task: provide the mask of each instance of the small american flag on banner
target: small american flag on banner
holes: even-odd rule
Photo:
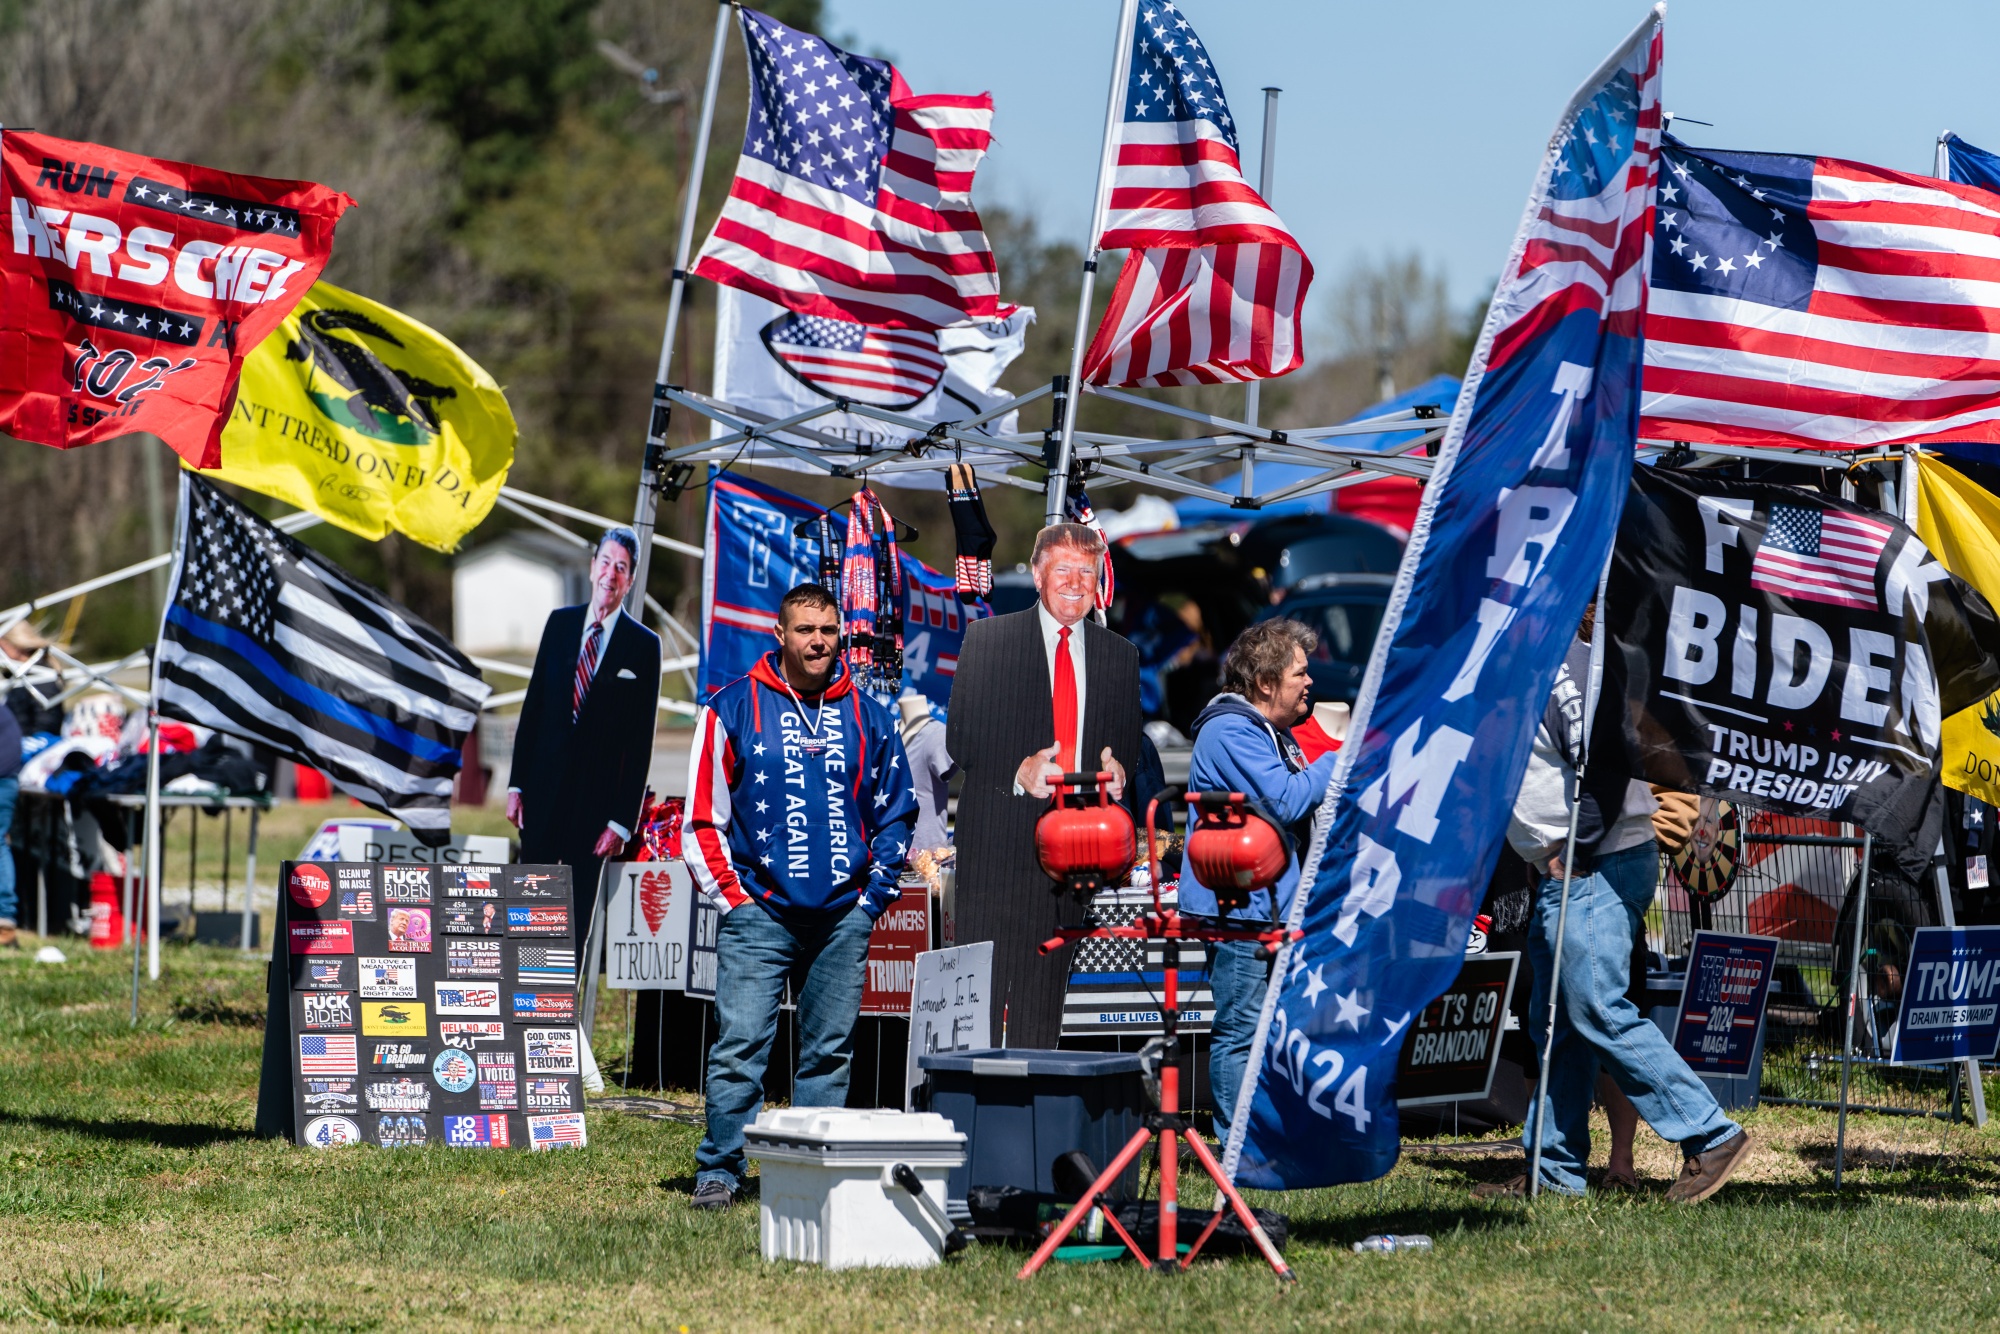
[[[1894,530],[1890,524],[1848,513],[1823,510],[1815,506],[1772,505],[1767,530],[1752,565],[1751,586],[1786,597],[1880,611],[1874,571]]]
[[[1246,381],[1282,375],[1302,364],[1299,319],[1313,271],[1294,236],[1242,175],[1237,129],[1209,55],[1188,21],[1171,2],[1142,4],[1136,27],[1110,207],[1100,248],[1129,250],[1107,312],[1085,358],[1088,383],[1155,386]]]
[[[912,407],[930,395],[942,380],[946,366],[936,332],[878,327],[817,315],[793,314],[774,319],[760,333],[772,356],[792,374],[827,395],[894,410]]]
[[[352,1036],[301,1035],[299,1039],[300,1071],[301,1075],[355,1075],[357,1071],[357,1039]]]
[[[740,11],[752,81],[746,135],[733,187],[693,273],[801,312],[872,325],[931,330],[963,321],[1004,319],[993,253],[969,198],[973,175],[990,142],[991,97],[914,96],[888,61],[859,57],[748,8]]]

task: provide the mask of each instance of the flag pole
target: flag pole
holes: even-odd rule
[[[1068,376],[1069,393],[1065,398],[1056,457],[1046,483],[1046,523],[1061,522],[1065,509],[1068,474],[1073,453],[1073,433],[1082,390],[1081,370],[1086,348],[1101,236],[1108,208],[1108,197],[1115,166],[1138,0],[1121,0],[1102,144]]]
[[[1918,448],[1905,444],[1901,465],[1901,505],[1903,522],[1913,533],[1917,531],[1919,514],[1919,475]],[[1940,923],[1949,930],[1957,926],[1945,858],[1946,845],[1941,837],[1934,859]],[[1963,1064],[1964,1078],[1967,1084],[1975,1127],[1983,1127],[1988,1119],[1980,1063],[1977,1058],[1967,1058]],[[1947,129],[1937,136],[1934,160],[1934,177],[1949,181],[1948,143],[1955,135]]]
[[[160,743],[160,660],[167,615],[178,592],[185,560],[185,537],[189,507],[189,481],[186,469],[177,469],[179,476],[175,537],[175,561],[161,610],[160,627],[153,650],[149,676],[148,731],[149,738],[145,814],[145,884],[149,979],[157,981],[161,975],[161,948],[160,933],[162,858]],[[136,1023],[137,997],[135,988],[134,1019]]]
[[[1590,663],[1586,680],[1581,749],[1576,768],[1568,828],[1564,847],[1562,885],[1548,984],[1547,1032],[1544,1039],[1531,1112],[1533,1124],[1529,1148],[1529,1163],[1524,1192],[1530,1200],[1540,1194],[1540,1169],[1545,1128],[1545,1107],[1559,1002],[1560,972],[1573,875],[1582,785],[1589,761],[1591,735],[1601,685],[1605,637],[1608,633],[1603,614],[1608,579],[1615,552],[1615,535],[1596,589],[1592,627]]]
[[[733,0],[720,0],[693,152],[671,278],[668,308],[656,371],[655,387],[632,524],[638,539],[632,585],[626,597],[625,611],[644,624],[644,605],[662,473],[670,408],[665,393],[687,279],[687,273],[728,33],[735,13]]]
[[[1262,90],[1265,96],[1258,192],[1267,206],[1273,201],[1278,103],[1282,88],[1267,85]],[[1262,379],[1251,379],[1245,386],[1245,423],[1254,426],[1259,424]],[[1247,446],[1243,457],[1242,496],[1254,496],[1253,481],[1254,451]]]

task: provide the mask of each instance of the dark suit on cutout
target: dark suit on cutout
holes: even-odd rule
[[[1012,1047],[1054,1048],[1058,1042],[1071,950],[1044,957],[1036,949],[1056,925],[1074,924],[1079,915],[1066,897],[1059,900],[1036,858],[1033,830],[1048,801],[1012,793],[1020,762],[1050,745],[1054,739],[1053,682],[1037,608],[972,622],[962,646],[948,716],[947,749],[964,774],[956,826],[956,942],[993,941],[993,1041],[1001,1039],[1001,1011],[1007,1010],[1006,1041]],[[1084,651],[1084,689],[1079,769],[1094,771],[1107,745],[1131,780],[1138,770],[1141,728],[1137,649],[1122,637],[1087,620],[1079,623]]]
[[[652,749],[662,658],[659,636],[622,611],[616,617],[579,713],[572,715],[574,679],[584,633],[586,606],[556,609],[547,620],[520,715],[509,782],[522,793],[521,861],[528,863],[565,863],[572,867],[576,941],[586,941],[602,860],[592,849],[610,821],[632,831],[640,814]]]

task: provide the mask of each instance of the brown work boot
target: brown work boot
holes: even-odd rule
[[[18,931],[14,922],[0,919],[0,948],[11,949],[19,949]]]
[[[1669,1201],[1692,1203],[1707,1199],[1722,1187],[1742,1160],[1749,1146],[1749,1137],[1746,1131],[1739,1131],[1735,1136],[1703,1153],[1685,1158],[1681,1175],[1665,1194]]]

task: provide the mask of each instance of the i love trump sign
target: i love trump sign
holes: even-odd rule
[[[606,980],[611,989],[687,990],[694,888],[692,880],[681,860],[609,864],[605,869],[609,906],[604,915]]]

